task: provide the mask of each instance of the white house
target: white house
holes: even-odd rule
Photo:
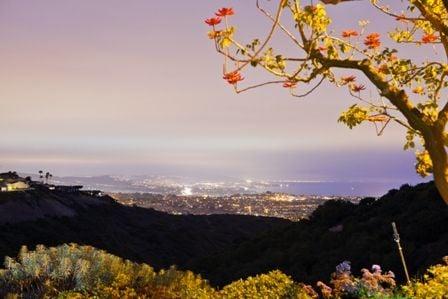
[[[22,181],[15,181],[17,182],[6,183],[6,191],[18,191],[25,190],[29,188],[29,185],[26,183]]]
[[[30,187],[28,183],[25,180],[18,177],[16,178],[9,177],[5,176],[8,174],[3,174],[3,177],[0,176],[0,190],[1,192],[20,191],[29,189]]]

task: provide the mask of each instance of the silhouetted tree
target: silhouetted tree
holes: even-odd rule
[[[48,184],[49,180],[50,179],[54,176],[51,174],[52,173],[46,172],[45,177],[46,184]]]

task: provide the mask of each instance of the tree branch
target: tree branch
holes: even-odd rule
[[[403,20],[415,22],[416,21],[425,21],[425,19],[424,18],[414,17],[408,17],[403,15],[399,15],[395,13],[393,13],[383,7],[379,6],[377,2],[373,1],[371,1],[372,5],[379,10],[389,16],[393,17],[398,20]],[[442,1],[447,1],[448,3],[448,0],[444,0]]]
[[[443,126],[444,128],[448,121],[448,102],[447,102],[438,114],[438,121],[439,125]]]
[[[278,8],[273,22],[274,22],[266,38],[263,43],[258,50],[254,53],[253,57],[257,57],[267,45],[273,36],[276,28],[278,26],[281,15],[282,10],[283,8],[283,4],[285,0],[280,0]],[[237,71],[239,71],[245,67],[249,63],[244,63],[242,66],[238,67]]]
[[[318,51],[314,51],[311,56],[316,59],[325,66],[330,67],[350,69],[355,69],[363,72],[366,76],[379,90],[381,95],[388,99],[405,117],[410,125],[417,130],[424,132],[429,130],[429,126],[423,122],[421,112],[413,105],[405,91],[397,88],[391,85],[381,77],[375,69],[371,66],[371,62],[368,60],[344,60],[330,59],[325,57]]]
[[[448,26],[447,26],[440,20],[438,16],[427,10],[424,4],[423,4],[419,1],[414,1],[414,5],[418,8],[427,21],[429,21],[434,27],[434,28],[442,34],[446,36],[448,36]]]
[[[295,44],[301,48],[303,48],[303,46],[291,32],[281,24],[279,23],[278,25],[282,30]],[[276,21],[274,17],[272,17],[272,15],[259,5],[259,0],[257,0],[256,3],[256,7],[267,17],[273,22],[275,23]]]
[[[323,76],[319,82],[311,89],[303,94],[295,94],[295,93],[291,91],[291,95],[295,97],[302,98],[307,96],[314,92],[323,82],[325,80],[325,76]]]
[[[278,80],[276,81],[272,81],[266,82],[259,84],[253,85],[240,90],[239,91],[236,87],[235,90],[237,94],[242,93],[249,90],[264,86],[274,84],[278,84],[286,82],[283,80]]]
[[[448,0],[442,0],[444,6],[447,11],[448,14]]]

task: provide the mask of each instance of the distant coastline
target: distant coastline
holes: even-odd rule
[[[405,183],[416,184],[421,181],[408,179],[398,180],[376,179],[364,180],[302,180],[296,179],[274,180],[256,180],[232,178],[207,180],[202,178],[151,175],[143,176],[124,176],[104,175],[86,177],[76,176],[55,176],[52,180],[55,184],[68,185],[82,185],[89,189],[117,193],[150,193],[159,194],[192,195],[225,196],[236,194],[252,194],[268,192],[276,192],[308,196],[315,195],[319,196],[376,197],[381,196],[391,189],[397,189]],[[29,175],[38,180],[37,175],[20,174],[25,177]]]

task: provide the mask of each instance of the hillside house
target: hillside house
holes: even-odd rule
[[[27,180],[20,177],[14,172],[9,172],[5,173],[0,173],[0,191],[3,192],[21,191],[29,189],[30,187]]]
[[[3,192],[19,191],[23,191],[29,189],[29,185],[26,183],[22,181],[19,181],[15,182],[0,182],[1,190]]]

